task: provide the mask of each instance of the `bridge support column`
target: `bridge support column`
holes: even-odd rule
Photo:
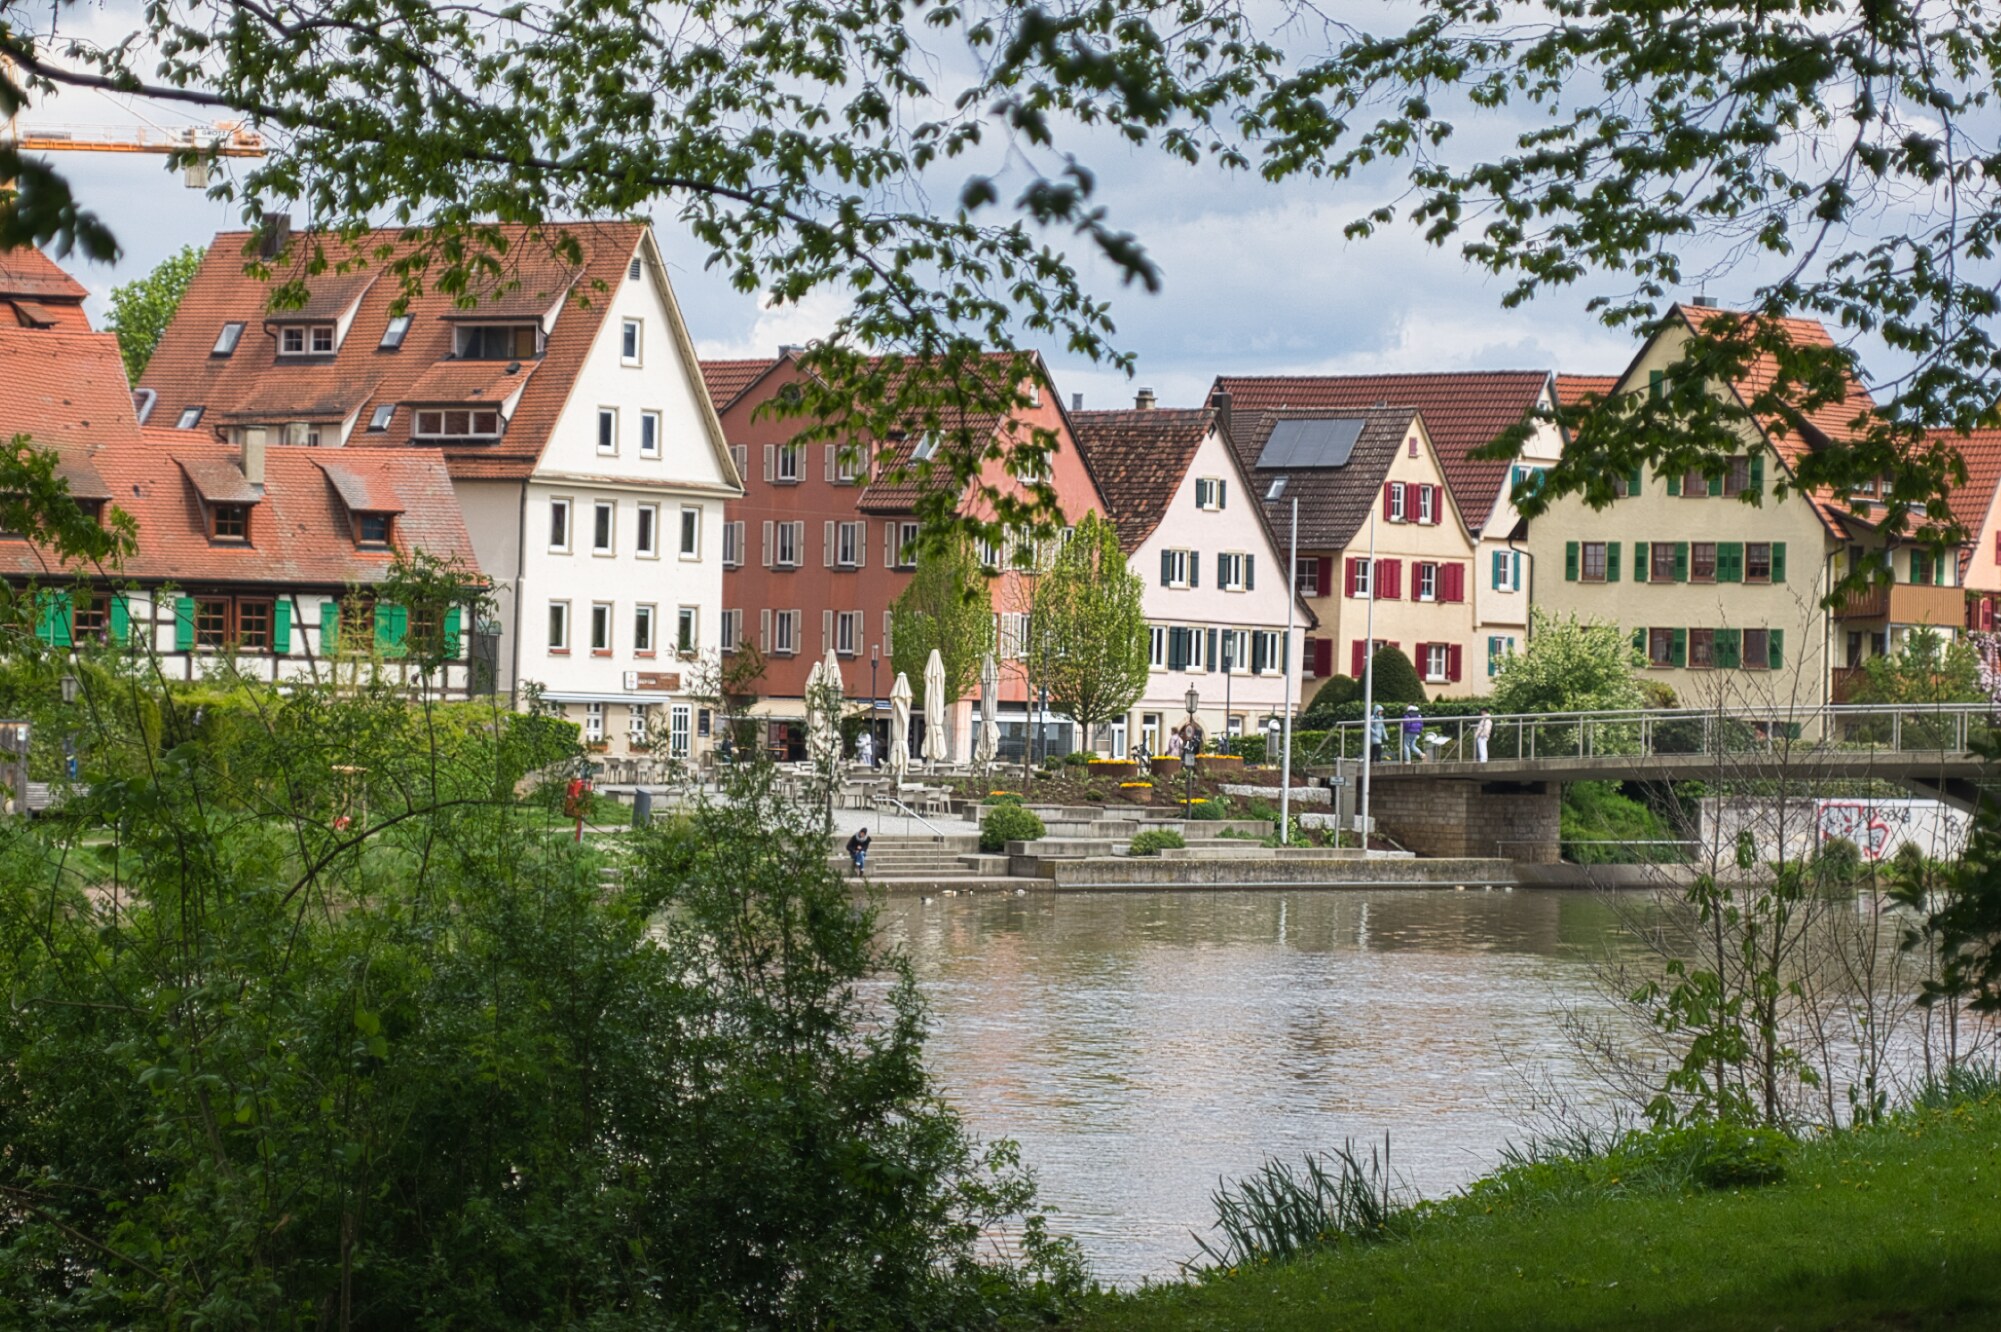
[[[1372,794],[1371,814],[1384,833],[1420,855],[1443,857],[1500,857],[1532,863],[1556,863],[1560,858],[1560,785],[1553,782],[1491,782],[1413,777],[1378,781]]]

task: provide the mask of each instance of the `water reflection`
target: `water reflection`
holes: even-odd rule
[[[1014,1136],[1059,1213],[1058,1227],[1082,1241],[1099,1277],[1123,1283],[1171,1274],[1211,1215],[1209,1195],[1219,1178],[1242,1174],[1271,1153],[1292,1154],[1391,1133],[1396,1167],[1428,1195],[1443,1192],[1488,1168],[1519,1127],[1529,1078],[1545,1076],[1593,1097],[1556,1025],[1562,1006],[1591,1000],[1593,965],[1624,939],[1611,908],[1589,893],[1412,892],[1127,894],[893,900],[883,911],[886,936],[908,948],[937,1018],[930,1059],[946,1091],[983,1136]]]

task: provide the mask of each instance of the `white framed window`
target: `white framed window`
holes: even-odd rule
[[[650,604],[639,604],[634,607],[633,634],[633,649],[635,654],[650,656],[655,653],[654,630],[656,607]]]
[[[1191,586],[1190,576],[1196,557],[1193,551],[1175,549],[1162,551],[1162,585],[1171,588],[1185,588]]]
[[[610,555],[615,553],[615,502],[600,500],[593,503],[592,551],[594,555]]]
[[[177,419],[176,428],[184,430],[190,430],[197,427],[203,415],[205,408],[200,405],[185,407]]]
[[[1315,599],[1324,593],[1320,585],[1320,559],[1308,557],[1300,561],[1297,567],[1296,590],[1298,595]]]
[[[1199,628],[1191,628],[1187,631],[1188,639],[1186,667],[1192,670],[1205,670],[1209,668],[1205,658],[1208,634]]]
[[[596,452],[601,455],[615,455],[618,450],[618,412],[616,408],[601,408],[597,412],[597,433]]]
[[[500,434],[501,420],[498,409],[424,409],[414,413],[413,435],[417,438],[441,440],[495,438]]]
[[[680,606],[677,612],[676,635],[676,651],[683,655],[692,655],[699,650],[699,609],[691,606]]]
[[[1407,521],[1406,494],[1407,488],[1404,482],[1388,482],[1387,515],[1388,519],[1393,522]]]
[[[741,643],[741,628],[743,612],[740,608],[722,610],[719,626],[719,649],[725,653],[734,653]]]
[[[1250,633],[1244,630],[1223,630],[1219,637],[1219,658],[1215,667],[1229,674],[1246,673],[1250,668]]]
[[[1217,556],[1218,585],[1225,591],[1244,591],[1249,585],[1249,557],[1242,553],[1222,553]]]
[[[310,345],[312,354],[319,355],[332,354],[335,349],[335,327],[330,324],[321,324],[310,327]]]
[[[722,560],[725,568],[736,568],[742,566],[745,529],[745,520],[733,520],[725,523],[723,529],[723,541]]]
[[[379,344],[379,349],[390,351],[399,350],[406,338],[412,323],[412,316],[407,313],[390,318]]]
[[[623,319],[621,325],[621,364],[625,366],[637,366],[641,365],[643,329],[642,321],[638,319]]]
[[[590,646],[593,655],[611,655],[613,640],[613,604],[608,602],[592,602],[590,614]]]
[[[305,422],[289,422],[284,425],[280,433],[281,442],[287,446],[304,447],[319,447],[321,443],[321,428],[317,424]]]
[[[1198,509],[1206,511],[1220,511],[1225,507],[1226,497],[1226,482],[1219,478],[1197,478],[1195,486],[1195,501]]]
[[[1251,660],[1253,670],[1260,675],[1282,674],[1284,667],[1284,634],[1279,631],[1263,630],[1256,633]]]
[[[658,558],[658,525],[659,505],[650,503],[643,503],[636,506],[635,519],[635,553],[643,558]]]
[[[860,522],[841,522],[836,525],[834,556],[836,568],[851,569],[860,566],[865,526]]]
[[[804,539],[804,521],[778,523],[776,531],[777,538],[775,556],[775,563],[778,567],[797,568],[802,562]]]
[[[669,751],[670,757],[687,757],[690,752],[691,720],[691,706],[685,703],[670,704]]]
[[[893,568],[907,569],[916,567],[920,527],[917,522],[899,522],[891,524],[892,542],[892,554],[889,562]]]
[[[550,501],[548,549],[553,553],[569,553],[572,547],[571,526],[570,522],[572,501],[566,498],[557,498]]]
[[[605,705],[601,702],[592,702],[585,705],[584,737],[587,742],[595,743],[605,741]]]
[[[979,561],[983,568],[997,571],[1000,567],[1001,557],[999,544],[990,538],[982,537],[977,540],[977,552]]]
[[[700,559],[700,548],[702,509],[697,505],[684,505],[680,511],[679,554],[683,560]]]
[[[295,325],[280,327],[278,353],[282,356],[293,356],[304,355],[306,351],[306,331],[303,326]]]
[[[1420,562],[1415,565],[1416,579],[1415,595],[1419,601],[1436,601],[1438,597],[1438,583],[1439,567],[1436,563]]]
[[[1157,625],[1149,625],[1149,667],[1156,670],[1165,669],[1167,664],[1167,630],[1165,626]]]
[[[648,744],[651,728],[651,711],[652,705],[640,703],[628,705],[628,743],[635,746]]]
[[[795,655],[799,649],[800,623],[802,612],[795,610],[777,612],[774,616],[772,652],[778,655]]]
[[[642,458],[659,458],[661,454],[661,414],[653,411],[645,411],[640,414],[640,430],[639,453]]]
[[[776,467],[774,481],[787,484],[796,484],[802,479],[803,461],[805,450],[804,445],[786,445],[777,447],[775,455]]]
[[[832,454],[831,479],[839,484],[855,484],[862,479],[865,466],[865,455],[859,447],[851,446],[828,445]]]
[[[1430,484],[1417,487],[1418,513],[1418,522],[1424,526],[1437,523],[1437,505],[1438,489]]]
[[[1425,648],[1424,674],[1427,682],[1443,682],[1447,680],[1449,668],[1447,644],[1427,644]]]
[[[212,356],[226,358],[232,355],[238,344],[245,327],[244,322],[232,321],[223,324],[212,350]]]
[[[858,611],[838,612],[835,619],[835,636],[834,646],[837,654],[844,656],[858,656],[861,636],[862,613]]]
[[[570,603],[566,600],[549,602],[548,607],[547,640],[549,651],[553,653],[568,653],[570,646]]]

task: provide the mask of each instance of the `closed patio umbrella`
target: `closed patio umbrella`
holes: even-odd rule
[[[926,726],[922,747],[922,756],[926,762],[934,764],[950,761],[950,750],[945,731],[946,691],[944,666],[940,652],[934,647],[929,656],[924,673],[925,690],[924,711]]]
[[[912,703],[912,690],[906,674],[899,671],[891,692],[891,722],[887,762],[893,782],[900,787],[906,779],[910,764],[909,744]]]
[[[985,657],[982,670],[981,727],[973,760],[983,768],[992,766],[997,757],[997,698],[999,686],[999,672],[994,656],[989,652]]]

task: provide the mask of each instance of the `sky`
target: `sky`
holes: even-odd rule
[[[1269,186],[1252,175],[1189,167],[1099,139],[1087,155],[1115,224],[1135,233],[1163,272],[1160,292],[1121,287],[1109,272],[1096,268],[1096,293],[1110,298],[1120,346],[1138,356],[1133,377],[1045,348],[1059,391],[1093,409],[1128,405],[1139,387],[1153,388],[1164,406],[1198,404],[1217,374],[1530,369],[1606,374],[1622,369],[1635,349],[1630,335],[1605,330],[1587,315],[1583,291],[1556,291],[1512,312],[1500,308],[1500,284],[1399,226],[1359,243],[1343,239],[1342,226],[1378,202],[1389,180]],[[124,245],[123,258],[110,266],[68,261],[100,317],[110,287],[140,275],[184,244],[204,245],[215,231],[242,225],[233,209],[184,186],[156,157],[77,153],[60,158],[85,202],[106,218]],[[838,311],[834,296],[813,296],[802,306],[770,309],[704,270],[705,254],[668,211],[654,219],[676,290],[699,350],[705,356],[762,356],[822,334]],[[186,123],[192,116],[85,92],[69,92],[27,114],[25,124]],[[121,22],[115,5],[82,15],[108,38]],[[1469,125],[1472,134],[1500,136],[1511,124]]]

